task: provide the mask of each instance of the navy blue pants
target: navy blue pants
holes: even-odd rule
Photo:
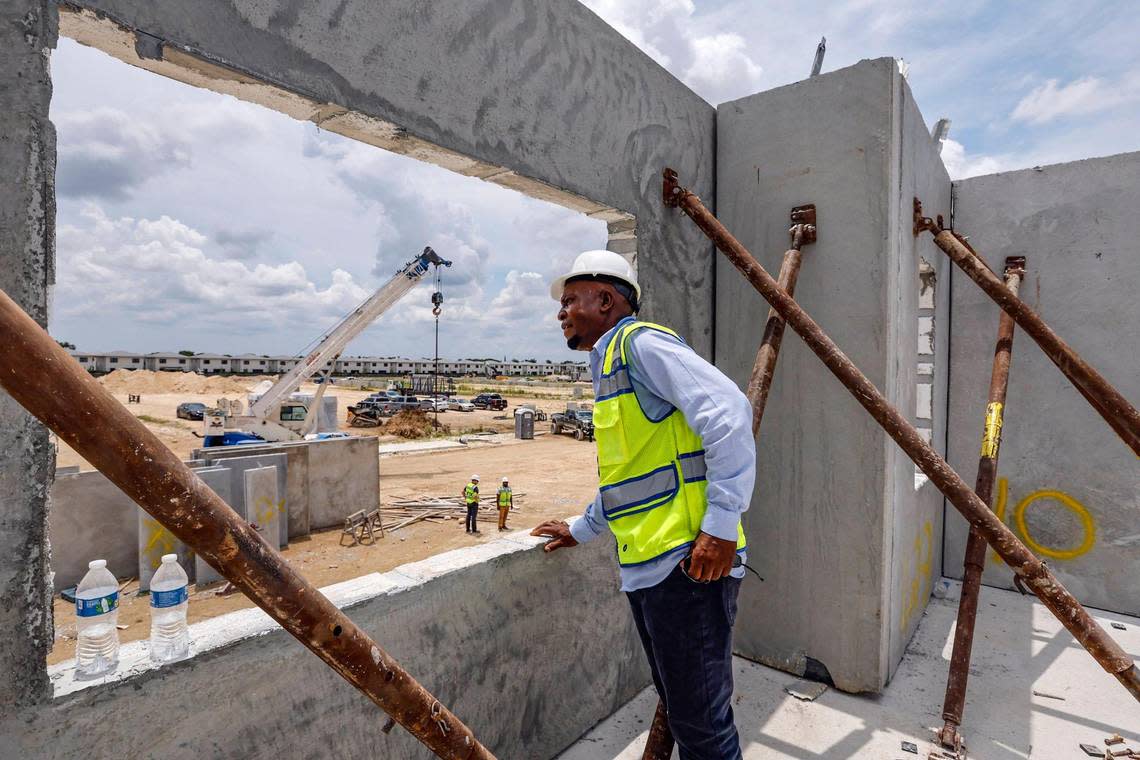
[[[467,532],[473,532],[477,531],[478,502],[476,502],[466,504],[467,509],[466,518],[466,528]]]
[[[681,760],[738,760],[742,757],[731,704],[733,689],[732,658],[732,629],[736,616],[740,579],[726,578],[707,584],[699,584],[688,578],[679,566],[657,586],[627,593],[637,628],[650,664],[655,685],[667,711],[671,731],[677,744]]]

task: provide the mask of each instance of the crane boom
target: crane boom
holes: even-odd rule
[[[428,246],[423,252],[400,269],[392,279],[381,287],[326,335],[308,355],[281,378],[249,408],[250,416],[265,419],[283,401],[323,367],[338,357],[350,341],[373,322],[413,288],[429,270],[430,266],[451,266],[451,262],[441,258]],[[309,413],[317,414],[315,409]]]

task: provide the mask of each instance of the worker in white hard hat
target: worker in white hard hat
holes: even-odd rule
[[[497,493],[497,502],[499,518],[498,521],[498,531],[504,531],[508,529],[506,522],[509,512],[513,505],[513,492],[509,485],[508,479],[505,475],[501,480],[501,484]]]
[[[548,552],[590,541],[605,531],[615,535],[621,578],[680,757],[686,760],[740,760],[741,752],[732,712],[732,628],[746,556],[741,517],[751,498],[755,475],[755,448],[751,430],[752,413],[747,399],[732,381],[692,350],[670,328],[636,319],[642,293],[630,264],[619,255],[608,251],[588,251],[579,255],[568,273],[554,281],[551,293],[561,303],[557,316],[569,348],[589,352],[595,395],[593,418],[599,466],[599,493],[576,522],[547,521],[532,532],[551,539],[544,548]]]
[[[466,518],[465,525],[467,534],[478,534],[477,525],[477,518],[479,503],[479,478],[478,474],[473,474],[469,482],[465,487],[463,491],[463,495],[466,506]]]

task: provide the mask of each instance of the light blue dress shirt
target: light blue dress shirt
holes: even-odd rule
[[[755,443],[751,432],[752,410],[747,399],[734,383],[680,340],[657,330],[643,329],[635,332],[628,345],[629,373],[636,398],[649,419],[663,419],[674,407],[680,411],[691,428],[701,437],[705,451],[708,508],[702,522],[702,532],[727,540],[737,540],[737,526],[751,499],[755,477]],[[684,556],[684,552],[666,554],[650,563],[621,568],[622,592],[655,586],[666,578]],[[571,524],[570,533],[580,543],[585,543],[608,531],[599,495],[586,508],[582,517]],[[633,317],[626,317],[601,337],[589,353],[595,396],[606,349],[620,327],[633,321]],[[733,577],[744,577],[744,567],[736,567],[731,573]]]

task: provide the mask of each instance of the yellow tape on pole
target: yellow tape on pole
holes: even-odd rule
[[[988,404],[982,440],[981,453],[982,457],[994,459],[998,457],[1003,419],[1003,404],[998,402],[992,402]]]

